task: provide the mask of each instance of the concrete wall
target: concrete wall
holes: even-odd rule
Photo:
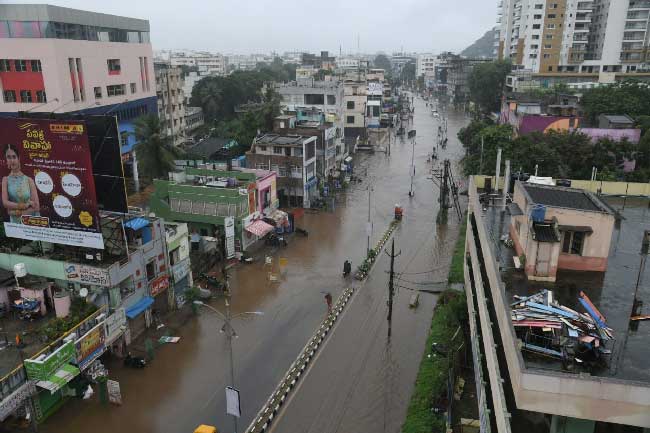
[[[510,317],[509,304],[498,270],[498,263],[489,247],[490,237],[482,220],[482,212],[475,185],[471,180],[469,188],[469,212],[476,215],[478,232],[491,292],[485,296],[491,299],[496,315],[497,323],[483,328],[485,342],[489,328],[500,333],[503,345],[497,349],[504,351],[516,404],[519,409],[584,419],[646,427],[650,427],[650,384],[602,377],[595,377],[558,372],[543,371],[526,368],[523,359]],[[488,370],[492,375],[499,367],[495,360],[486,356]],[[472,232],[468,230],[467,235],[469,244],[476,241]],[[469,251],[474,264],[476,251]]]
[[[582,189],[595,193],[601,193],[604,195],[637,196],[650,197],[650,183],[617,182],[603,181],[575,180],[571,180],[571,187]],[[485,179],[490,177],[493,189],[495,185],[495,176],[488,176],[474,175],[472,177],[477,188],[483,188]],[[502,189],[504,178],[502,175],[499,179],[499,184]]]

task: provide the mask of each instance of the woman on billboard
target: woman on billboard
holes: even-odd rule
[[[2,203],[9,214],[11,223],[21,223],[21,215],[27,215],[38,216],[40,206],[36,186],[33,179],[22,173],[19,155],[16,146],[11,144],[7,144],[4,149],[4,154],[9,174],[2,179]]]

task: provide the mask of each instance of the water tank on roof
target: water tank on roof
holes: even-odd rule
[[[531,210],[531,217],[534,222],[544,222],[545,218],[545,214],[546,208],[544,205],[534,205],[532,209]]]

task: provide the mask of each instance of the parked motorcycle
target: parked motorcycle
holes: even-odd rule
[[[296,233],[306,237],[308,236],[308,231],[304,229],[296,227],[295,230]]]
[[[129,352],[125,358],[124,361],[124,366],[125,366],[133,368],[144,368],[146,365],[146,361],[143,357],[132,356],[130,352]]]

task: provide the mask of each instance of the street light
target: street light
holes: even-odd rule
[[[192,301],[196,305],[206,307],[220,317],[224,321],[224,325],[221,329],[221,332],[226,332],[228,343],[230,363],[230,380],[231,388],[235,389],[234,382],[234,364],[233,357],[232,338],[238,336],[231,324],[232,319],[243,316],[250,315],[261,316],[265,314],[260,311],[250,311],[239,313],[233,316],[230,313],[230,304],[227,297],[225,302],[226,306],[226,315],[225,315],[215,308],[199,300]],[[233,414],[234,433],[237,433],[237,415]]]

